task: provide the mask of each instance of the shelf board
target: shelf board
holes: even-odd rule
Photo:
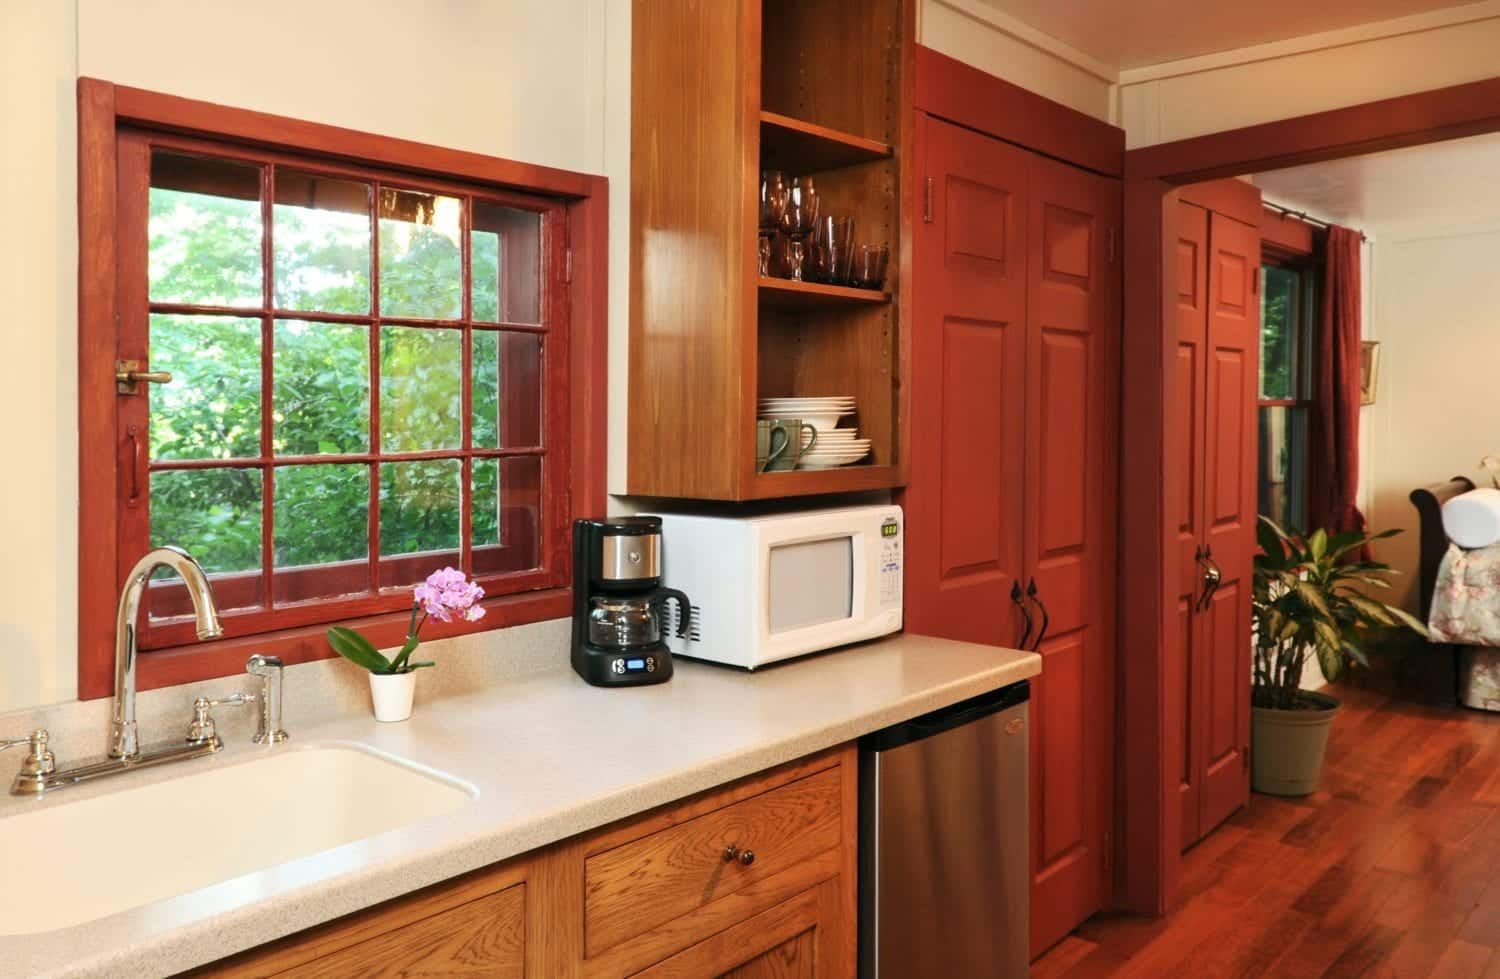
[[[857,288],[770,277],[759,277],[759,301],[766,306],[787,309],[799,309],[866,304],[876,304],[890,302],[890,293],[881,290]]]
[[[865,491],[897,488],[901,483],[898,467],[891,465],[876,465],[855,464],[831,469],[756,473],[746,494],[746,499],[758,499]]]
[[[760,115],[761,131],[761,163],[763,168],[784,170],[793,175],[813,173],[889,158],[893,152],[889,144],[852,135],[769,111],[762,111]]]

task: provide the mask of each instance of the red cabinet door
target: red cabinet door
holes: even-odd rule
[[[905,624],[912,632],[1015,647],[1021,639],[1021,617],[1010,597],[1021,571],[1026,279],[1026,153],[1016,147],[922,115],[917,128],[918,175],[928,197],[914,236],[911,431],[911,481],[901,497],[907,529]]]
[[[1260,334],[1259,270],[1260,243],[1258,229],[1215,212],[1210,214],[1205,422],[1207,436],[1203,486],[1204,540],[1210,561],[1222,571],[1222,581],[1202,609],[1198,688],[1200,764],[1200,833],[1206,834],[1249,800],[1248,748],[1251,662],[1250,581],[1256,537],[1256,415]]]
[[[1036,581],[1037,615],[1047,620],[1042,673],[1032,687],[1032,953],[1040,954],[1105,904],[1109,889],[1109,854],[1114,772],[1114,591],[1116,580],[1116,509],[1121,271],[1115,246],[1119,238],[1121,191],[1119,182],[1028,153],[1026,441],[1024,546],[1027,582]]]
[[[1176,609],[1179,639],[1175,652],[1176,660],[1168,667],[1169,700],[1180,718],[1182,750],[1179,790],[1181,821],[1181,845],[1185,848],[1201,838],[1200,739],[1197,734],[1200,695],[1195,686],[1200,677],[1196,665],[1201,656],[1201,620],[1196,611],[1202,584],[1203,510],[1203,475],[1205,468],[1205,368],[1208,327],[1208,268],[1209,212],[1194,204],[1179,202],[1176,392],[1173,450],[1177,466],[1170,473],[1178,482],[1174,499],[1177,510],[1177,572],[1180,585]]]

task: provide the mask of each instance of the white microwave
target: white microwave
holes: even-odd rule
[[[685,592],[692,607],[689,628],[681,639],[671,627],[666,642],[674,655],[750,668],[895,632],[902,628],[903,578],[903,518],[899,506],[875,505],[742,517],[662,513],[662,584]]]

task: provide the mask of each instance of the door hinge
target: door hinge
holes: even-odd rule
[[[924,223],[933,223],[933,213],[934,182],[932,176],[925,177],[924,189],[923,218]]]
[[[564,254],[564,259],[563,282],[568,283],[573,283],[573,250],[567,247]]]
[[[1116,233],[1114,228],[1111,227],[1106,230],[1106,243],[1107,261],[1113,264],[1116,260]]]
[[[1261,281],[1262,269],[1258,265],[1253,272],[1252,295],[1259,295],[1261,291]]]

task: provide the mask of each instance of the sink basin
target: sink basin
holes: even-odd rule
[[[472,799],[475,793],[460,783],[352,745],[288,749],[250,762],[197,769],[191,761],[165,780],[0,819],[0,936],[32,934],[80,924],[324,851],[454,811]]]

